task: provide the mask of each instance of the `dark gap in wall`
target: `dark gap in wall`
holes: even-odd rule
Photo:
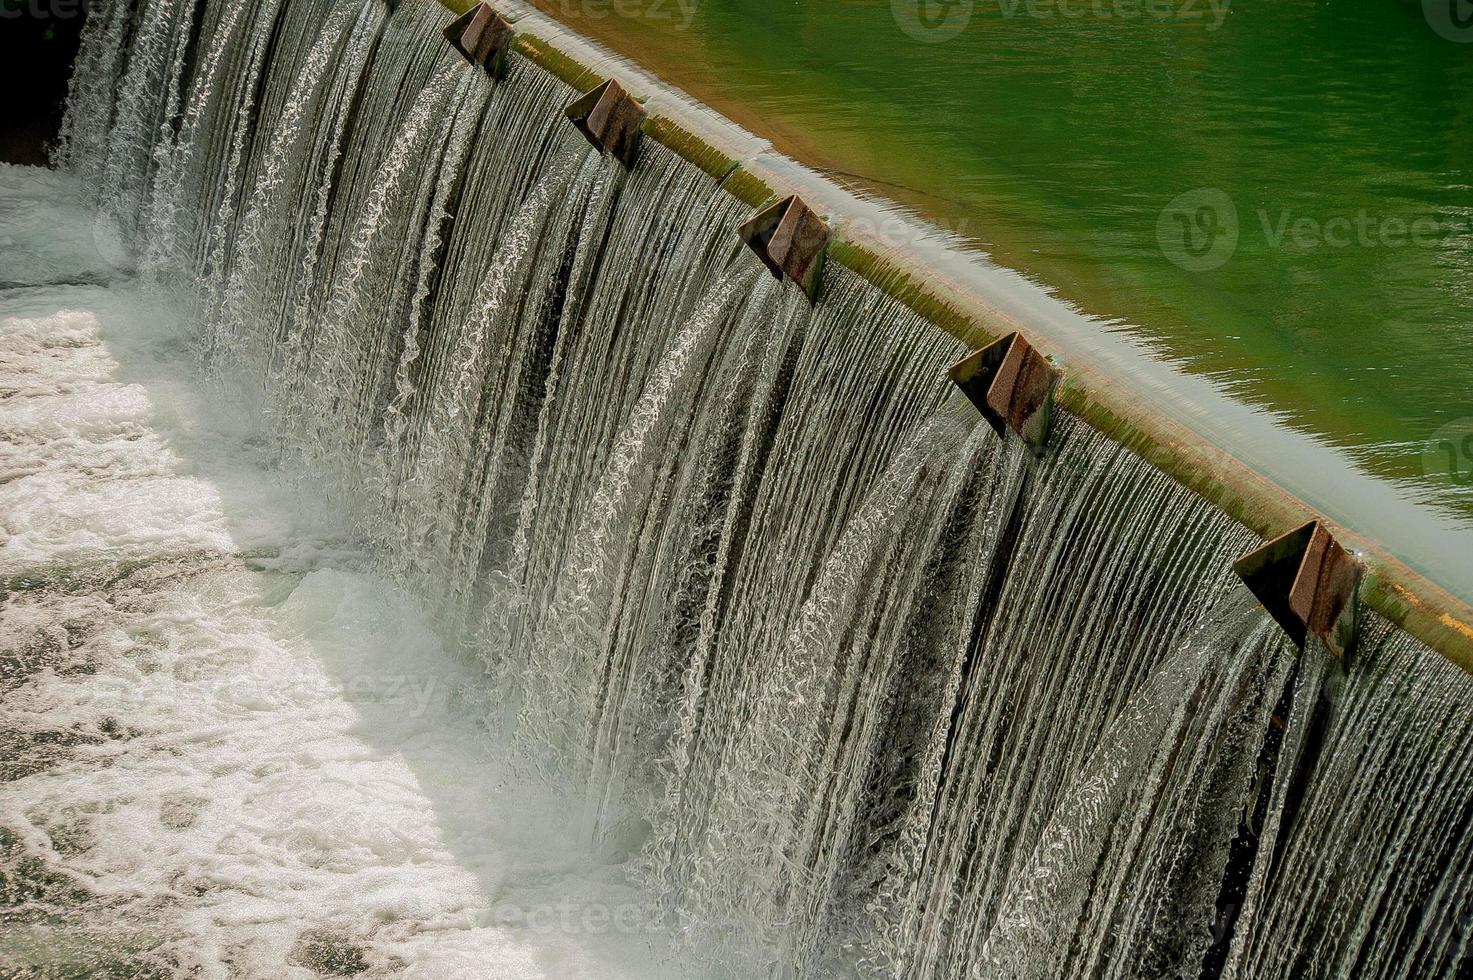
[[[1223,974],[1239,917],[1259,854],[1262,830],[1267,819],[1275,777],[1279,763],[1288,719],[1292,716],[1294,691],[1299,667],[1296,663],[1295,671],[1291,671],[1275,707],[1256,763],[1254,790],[1241,817],[1237,834],[1230,845],[1228,859],[1216,905],[1216,917],[1211,929],[1214,941],[1205,955],[1200,976],[1204,980],[1214,980]]]
[[[87,0],[0,0],[0,114],[0,162],[46,166],[50,149],[59,132],[69,75],[79,44]]]

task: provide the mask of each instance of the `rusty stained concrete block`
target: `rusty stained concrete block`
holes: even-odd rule
[[[1267,610],[1301,649],[1311,634],[1319,636],[1337,656],[1344,658],[1352,652],[1358,620],[1357,590],[1362,572],[1359,560],[1336,540],[1322,520],[1312,520],[1244,555],[1234,563],[1234,570]]]
[[[821,217],[796,195],[791,195],[764,209],[738,227],[738,234],[777,279],[786,278],[798,284],[812,301],[816,301],[825,251],[831,236],[831,230]]]
[[[1052,392],[1061,375],[1060,371],[1022,336],[1015,332],[964,357],[949,369],[949,376],[1000,436],[1010,429],[1020,435],[1025,442],[1036,449],[1045,445],[1052,411]]]
[[[568,117],[589,142],[601,151],[614,157],[627,169],[632,169],[637,155],[641,126],[646,116],[645,109],[612,78],[573,101],[566,109]]]
[[[507,53],[514,35],[512,25],[484,3],[479,3],[445,27],[444,34],[448,42],[470,62],[481,67],[495,79],[504,76]]]

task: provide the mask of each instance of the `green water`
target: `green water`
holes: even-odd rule
[[[1106,318],[1300,430],[1323,436],[1372,473],[1398,481],[1410,496],[1473,514],[1473,6],[1465,0],[1326,2],[1287,0],[1052,0],[951,3],[731,0],[538,0],[544,11],[644,65],[805,162],[913,207],[1092,314]]]

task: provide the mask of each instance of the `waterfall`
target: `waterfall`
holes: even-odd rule
[[[1229,570],[1255,536],[1081,420],[1061,412],[1042,454],[987,428],[944,378],[963,344],[839,264],[828,267],[818,304],[769,276],[733,232],[749,211],[713,178],[649,138],[631,172],[587,145],[561,111],[579,92],[517,55],[501,82],[465,62],[439,35],[450,14],[431,0],[120,0],[91,7],[65,121],[62,159],[89,185],[100,220],[133,244],[148,282],[186,294],[197,314],[200,371],[244,370],[262,390],[276,450],[330,476],[376,563],[420,597],[441,630],[488,679],[485,723],[526,778],[562,794],[570,828],[589,846],[619,854],[693,952],[741,977],[1449,976],[1473,962],[1473,682],[1374,614],[1353,660],[1293,649]]]
[[[1354,677],[1342,678],[1323,652],[1303,669],[1293,692],[1295,719],[1306,722],[1281,764],[1272,813],[1243,907],[1248,923],[1230,954],[1227,977],[1333,976],[1407,977],[1464,975],[1473,956],[1473,916],[1469,904],[1473,868],[1466,843],[1473,814],[1469,760],[1473,691],[1457,668],[1427,655],[1425,648],[1378,619],[1366,633]]]

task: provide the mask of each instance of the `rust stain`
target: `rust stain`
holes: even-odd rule
[[[1473,639],[1473,627],[1461,621],[1446,613],[1439,614],[1440,621],[1451,629],[1469,639]]]
[[[1467,639],[1473,640],[1473,626],[1445,612],[1440,612],[1437,616],[1438,620],[1447,628]],[[1420,609],[1425,609],[1425,604],[1412,592],[1400,584],[1390,583],[1393,590],[1399,597],[1413,607]]]

